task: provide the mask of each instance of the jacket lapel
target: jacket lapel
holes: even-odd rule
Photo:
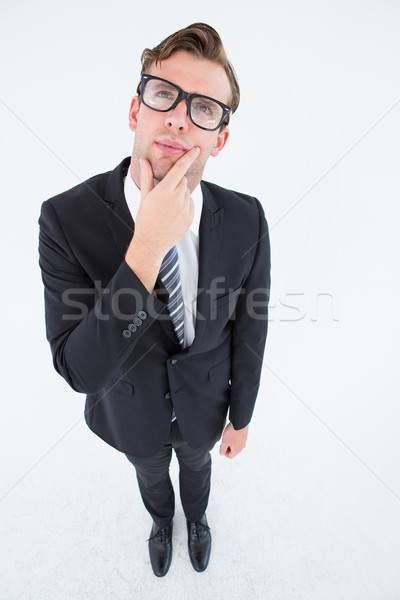
[[[224,209],[218,206],[213,196],[204,182],[201,182],[203,197],[203,206],[199,229],[199,271],[197,305],[197,310],[195,328],[195,337],[192,345],[187,349],[189,353],[195,353],[200,344],[206,328],[206,324],[210,310],[210,295],[205,292],[210,289],[211,283],[215,276],[217,268],[223,228],[223,217]]]
[[[110,174],[107,184],[103,208],[108,226],[111,234],[122,258],[123,259],[132,238],[134,231],[134,223],[125,199],[124,190],[123,179],[127,174],[130,162],[130,157],[126,157]]]

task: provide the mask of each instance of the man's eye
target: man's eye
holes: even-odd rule
[[[156,93],[157,97],[162,98],[170,99],[173,98],[173,93],[169,91],[165,90],[158,90]]]
[[[195,110],[203,113],[207,115],[213,115],[212,107],[209,104],[205,103],[196,103],[191,107]]]

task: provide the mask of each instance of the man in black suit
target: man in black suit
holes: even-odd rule
[[[222,434],[220,454],[233,459],[245,446],[258,388],[267,331],[267,314],[270,280],[269,230],[259,200],[200,180],[209,156],[217,156],[227,142],[229,117],[239,104],[239,86],[216,30],[199,22],[169,36],[153,50],[146,49],[142,56],[142,77],[129,110],[129,126],[135,133],[133,152],[113,170],[94,177],[43,203],[40,219],[40,263],[45,290],[46,328],[55,367],[75,391],[87,393],[85,416],[88,426],[102,439],[125,454],[135,468],[142,499],[153,520],[149,542],[151,565],[156,576],[164,576],[171,564],[174,493],[169,476],[169,464],[173,447],[179,462],[180,496],[187,521],[189,557],[195,570],[204,572],[210,556],[211,536],[205,513],[210,489],[211,463],[210,451]]]

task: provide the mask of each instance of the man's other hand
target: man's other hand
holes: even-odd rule
[[[235,430],[232,423],[228,423],[224,431],[220,448],[219,454],[227,457],[228,458],[233,458],[239,454],[243,450],[246,445],[248,434],[248,425],[244,428],[239,430]]]

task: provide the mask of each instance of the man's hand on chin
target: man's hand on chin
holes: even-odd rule
[[[248,425],[244,428],[239,430],[235,430],[232,423],[228,423],[223,433],[219,454],[224,455],[228,458],[233,458],[239,454],[243,450],[246,445],[248,434]]]

